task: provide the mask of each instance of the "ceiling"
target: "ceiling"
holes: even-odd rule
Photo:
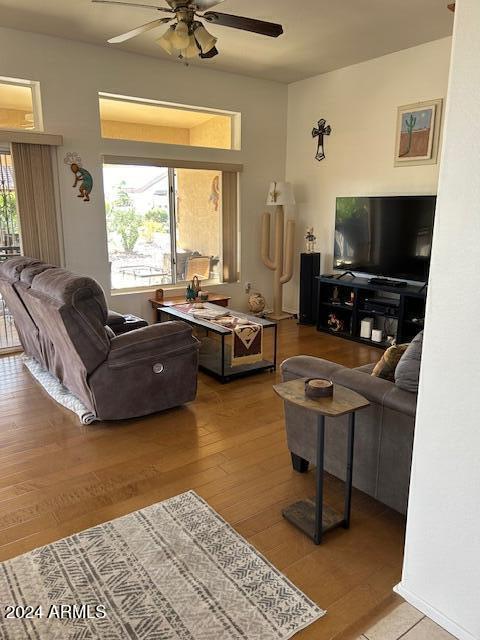
[[[447,0],[224,0],[218,11],[282,23],[285,33],[278,40],[225,27],[208,25],[208,29],[219,38],[220,55],[211,60],[195,60],[191,64],[289,83],[447,36],[452,33],[454,14],[446,9]],[[154,10],[140,8],[93,4],[88,0],[0,0],[0,26],[38,32],[96,44],[105,44],[106,39],[162,16]],[[165,29],[161,27],[120,45],[104,45],[160,58],[172,59],[154,42]],[[159,6],[167,6],[164,0],[141,0]]]

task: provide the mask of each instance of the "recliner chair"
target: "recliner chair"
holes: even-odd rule
[[[116,420],[141,416],[183,404],[194,399],[196,394],[199,343],[193,336],[189,325],[182,322],[170,322],[145,327],[117,336],[106,329],[108,311],[103,291],[96,281],[88,277],[78,276],[58,267],[40,268],[41,263],[23,258],[14,263],[7,261],[0,266],[0,289],[12,311],[20,338],[27,354],[36,358],[94,413],[102,420]],[[29,283],[29,273],[25,273],[23,286],[18,284],[24,269],[39,269]],[[14,295],[16,285],[19,292],[16,301]]]

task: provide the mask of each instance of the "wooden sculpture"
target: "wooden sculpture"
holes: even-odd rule
[[[290,187],[287,183],[273,183],[267,201],[267,205],[276,205],[275,218],[275,230],[274,253],[273,257],[270,256],[270,238],[271,216],[269,212],[263,213],[262,228],[262,237],[261,254],[263,262],[270,270],[274,271],[273,298],[273,313],[267,315],[268,319],[279,320],[291,317],[293,315],[282,310],[283,294],[283,285],[291,280],[293,273],[293,264],[295,229],[295,221],[287,220],[286,240],[284,244],[284,229],[285,223],[284,204],[294,204],[294,199]]]

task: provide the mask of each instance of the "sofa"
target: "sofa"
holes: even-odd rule
[[[407,510],[417,399],[418,381],[423,333],[419,333],[408,348],[397,366],[394,381],[372,376],[374,364],[351,369],[324,359],[308,356],[295,356],[284,361],[281,366],[283,381],[301,378],[325,378],[360,393],[370,401],[370,406],[357,412],[355,438],[353,484],[357,488],[404,515]],[[299,472],[307,472],[309,463],[315,462],[316,438],[316,417],[312,412],[285,402],[285,412],[287,443],[292,456],[293,468]],[[347,417],[326,420],[325,443],[325,471],[345,481],[347,442]]]
[[[0,291],[13,315],[19,336],[26,355],[34,358],[57,378],[101,420],[117,420],[138,417],[181,405],[196,397],[199,342],[193,337],[190,325],[182,322],[170,322],[142,327],[126,332],[121,328],[117,333],[107,324],[109,314],[103,290],[95,280],[30,258],[17,257],[0,264]],[[123,326],[123,322],[117,316],[116,323]]]

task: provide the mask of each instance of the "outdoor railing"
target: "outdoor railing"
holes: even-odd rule
[[[16,347],[20,347],[20,343],[12,315],[9,310],[3,298],[0,293],[0,353],[3,351],[15,349]]]

